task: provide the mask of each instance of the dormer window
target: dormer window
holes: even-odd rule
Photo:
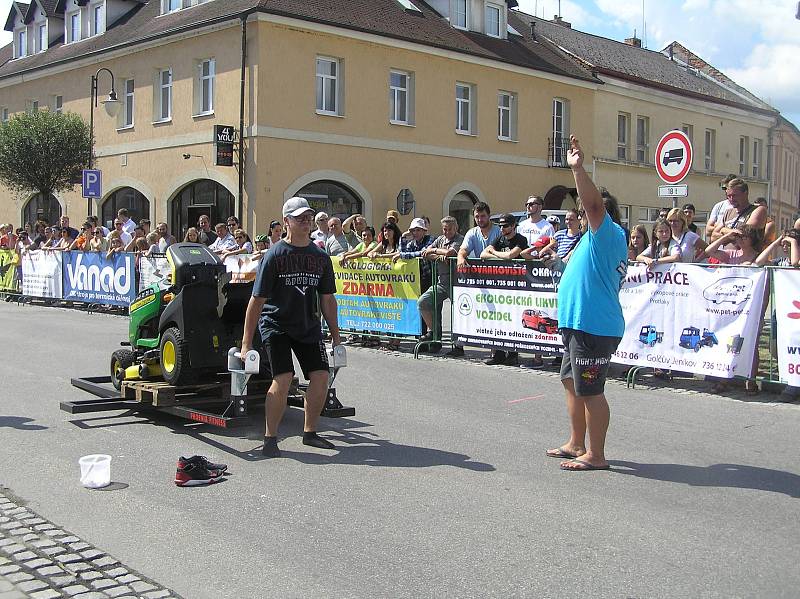
[[[27,46],[27,31],[24,29],[18,31],[16,36],[17,44],[17,52],[16,54],[17,58],[24,57],[28,55]]]
[[[469,4],[470,0],[451,0],[452,12],[451,11],[452,17],[451,24],[455,27],[463,29],[468,29],[469,19]]]
[[[502,7],[495,4],[487,3],[485,6],[485,33],[490,36],[495,37],[501,37]]]
[[[48,46],[48,41],[47,24],[43,23],[36,26],[36,45],[35,50],[38,54],[38,52],[42,52],[46,50]]]
[[[166,13],[173,12],[182,9],[182,0],[163,0],[164,4],[163,8],[163,12]]]
[[[66,38],[68,43],[76,42],[81,39],[81,26],[80,11],[77,11],[70,13],[66,16],[67,28]]]
[[[92,22],[92,35],[98,35],[105,32],[105,5],[103,3],[92,6],[91,10]]]

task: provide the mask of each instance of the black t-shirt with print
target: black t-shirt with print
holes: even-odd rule
[[[509,240],[505,235],[501,235],[496,241],[491,244],[496,251],[505,252],[516,248],[525,249],[529,246],[526,237],[521,234],[517,233]]]
[[[296,247],[282,240],[273,245],[261,260],[254,285],[253,296],[266,299],[260,318],[259,326],[263,340],[275,334],[285,334],[303,343],[315,343],[322,339],[318,294],[334,294],[336,290],[333,269],[330,257],[313,243],[303,247]]]

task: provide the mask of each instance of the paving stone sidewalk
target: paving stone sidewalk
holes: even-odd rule
[[[7,489],[0,485],[0,599],[55,599],[60,598],[83,599],[180,599],[176,593],[126,567],[113,557],[39,516],[28,508]]]

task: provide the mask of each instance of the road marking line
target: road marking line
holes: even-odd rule
[[[545,395],[536,395],[538,396],[534,396],[522,398],[514,400],[510,400],[506,402],[510,405],[526,401],[527,401],[540,399],[545,397]]]

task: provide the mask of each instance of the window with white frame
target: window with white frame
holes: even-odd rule
[[[158,86],[157,84],[156,121],[166,121],[172,119],[172,70],[169,68],[159,70],[157,76]]]
[[[35,52],[39,53],[44,51],[48,48],[48,43],[47,24],[43,23],[36,26],[36,37]]]
[[[712,129],[706,129],[704,137],[704,170],[707,172],[713,172],[715,167],[714,161],[715,149],[715,131]]]
[[[4,123],[9,121],[9,109],[6,107],[0,107],[0,121]]]
[[[76,42],[81,39],[81,29],[80,25],[81,21],[80,16],[80,11],[76,11],[68,14],[66,18],[67,26],[66,38],[68,43]]]
[[[451,0],[452,15],[451,24],[455,27],[467,30],[469,21],[469,6],[470,0]]]
[[[466,83],[456,83],[456,132],[462,134],[474,134],[474,120],[473,115],[474,97],[474,86]]]
[[[693,125],[687,124],[682,124],[681,127],[681,131],[687,136],[689,140],[692,145],[694,144],[693,131]]]
[[[625,113],[618,113],[618,130],[617,153],[617,158],[620,160],[627,160],[629,156],[629,130],[630,116]]]
[[[27,29],[23,29],[18,31],[16,36],[17,46],[17,52],[16,56],[19,58],[24,57],[28,55],[27,42]]]
[[[485,6],[485,33],[490,36],[495,37],[501,37],[501,23],[502,7],[494,4],[487,3]]]
[[[762,143],[760,139],[755,139],[754,137],[752,147],[752,177],[757,179],[761,177]]]
[[[551,158],[554,166],[567,166],[566,157],[569,125],[568,124],[568,109],[569,105],[567,100],[560,98],[554,98],[553,103],[552,115],[553,119],[552,128],[553,150]]]
[[[748,137],[744,136],[740,136],[739,143],[739,165],[738,174],[741,176],[747,176],[748,172],[748,159],[749,141]]]
[[[389,119],[391,123],[408,125],[413,124],[413,108],[414,104],[413,87],[413,74],[408,72],[397,70],[391,70],[389,84]]]
[[[183,7],[183,0],[162,0],[162,13],[166,13],[173,12],[179,10]]]
[[[649,154],[649,117],[637,116],[636,135],[636,161],[640,163],[647,163],[647,159]]]
[[[120,128],[128,128],[134,126],[135,105],[134,99],[135,79],[124,79],[122,87],[122,108],[120,116]]]
[[[318,114],[335,115],[341,115],[340,88],[340,72],[341,63],[340,59],[325,57],[316,57],[316,110]]]
[[[660,212],[661,208],[643,207],[639,209],[639,222],[644,223],[652,223],[656,221]]]
[[[626,229],[630,229],[630,206],[626,205],[620,205],[618,206],[620,213],[620,220],[621,220],[620,224]]]
[[[58,113],[63,113],[63,95],[53,95],[51,101],[51,108],[53,112]]]
[[[91,10],[92,20],[92,35],[97,35],[102,34],[105,30],[105,4],[99,4],[93,6]]]
[[[214,112],[215,76],[215,59],[204,59],[196,63],[197,72],[197,76],[195,80],[195,115],[206,115]]]
[[[517,114],[517,94],[506,91],[498,91],[498,139],[505,141],[515,141],[517,138],[516,128]]]

